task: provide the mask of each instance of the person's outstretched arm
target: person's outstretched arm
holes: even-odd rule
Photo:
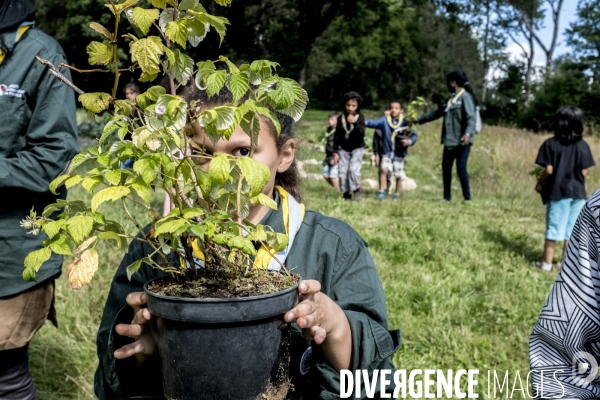
[[[547,299],[531,335],[529,343],[529,355],[532,385],[530,389],[534,398],[592,399],[600,397],[600,381],[596,379],[597,373],[593,363],[600,359],[600,349],[598,345],[600,338],[600,272],[599,268],[600,254],[598,248],[600,241],[600,191],[593,195],[582,210],[576,223],[566,251],[561,270]]]
[[[422,124],[433,121],[440,118],[444,116],[445,112],[445,108],[443,107],[438,107],[437,109],[428,113],[422,115],[417,118],[417,122],[418,124]]]

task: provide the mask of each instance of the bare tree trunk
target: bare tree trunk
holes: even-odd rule
[[[484,55],[483,65],[484,69],[483,83],[482,94],[482,104],[485,104],[487,91],[488,79],[487,81],[490,66],[488,50],[488,46],[490,30],[489,31],[490,19],[490,0],[486,0],[486,21],[484,37],[484,47],[483,51]]]
[[[534,39],[531,33],[528,38],[529,50],[530,48],[529,54],[527,58],[526,84],[525,97],[525,104],[528,105],[530,101],[532,92],[532,74],[533,70],[534,50]]]

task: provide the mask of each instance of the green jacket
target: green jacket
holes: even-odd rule
[[[28,215],[32,207],[40,214],[46,205],[55,202],[57,198],[47,190],[49,183],[63,172],[78,150],[74,92],[49,73],[47,68],[35,59],[36,54],[56,65],[67,62],[59,43],[38,29],[30,28],[15,44],[15,32],[0,33],[0,37],[7,48],[8,54],[0,66],[0,260],[0,298],[25,291],[37,283],[23,281],[24,259],[28,253],[41,247],[41,242],[48,237],[42,233],[34,237],[19,226],[19,222]],[[54,256],[42,266],[37,276],[38,283],[61,273],[62,257]],[[62,73],[70,79],[69,69],[63,69]]]
[[[350,370],[365,369],[394,369],[390,359],[400,345],[400,331],[389,331],[386,304],[381,282],[364,240],[349,226],[343,222],[308,210],[291,249],[286,265],[304,279],[315,279],[321,282],[323,292],[332,298],[345,312],[352,330],[353,350]],[[125,271],[128,265],[152,252],[149,245],[133,240],[114,277],[97,337],[97,347],[99,364],[95,377],[95,392],[99,399],[163,399],[159,366],[157,358],[151,359],[145,363],[144,370],[137,369],[130,360],[116,360],[113,356],[114,350],[132,341],[116,334],[114,328],[117,323],[131,323],[133,314],[125,300],[128,293],[142,290],[143,284],[152,278],[165,275],[144,264],[129,282]],[[312,366],[306,376],[292,373],[292,382],[298,390],[292,398],[315,399],[339,399],[339,375],[326,359],[319,346],[315,345],[311,359]],[[291,370],[298,371],[300,356],[310,344],[303,337],[300,329],[293,323]],[[261,223],[270,226],[277,232],[285,232],[281,211],[270,210]],[[361,392],[365,395],[364,386]]]
[[[470,143],[473,144],[476,131],[476,117],[475,104],[472,95],[466,91],[450,108],[446,113],[445,107],[441,107],[431,112],[424,114],[418,118],[418,123],[422,124],[444,117],[441,142],[444,146],[449,147],[459,146],[461,137],[468,133],[470,136]],[[456,92],[451,95],[449,99],[453,99],[456,94]]]

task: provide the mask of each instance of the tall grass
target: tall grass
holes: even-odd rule
[[[557,273],[543,273],[531,267],[531,262],[540,259],[543,240],[545,210],[533,188],[535,182],[529,174],[539,147],[547,137],[510,129],[486,127],[476,140],[469,163],[474,202],[462,204],[459,183],[455,178],[452,204],[442,203],[441,174],[440,166],[442,149],[439,143],[440,122],[420,127],[419,142],[411,148],[406,166],[407,174],[418,182],[418,190],[404,194],[401,202],[376,202],[374,190],[367,190],[362,203],[343,202],[340,195],[322,181],[307,181],[303,183],[306,204],[310,208],[346,221],[368,241],[385,289],[391,328],[402,328],[404,343],[393,361],[401,369],[480,369],[480,397],[484,392],[487,370],[528,370],[527,349],[528,336]],[[111,278],[124,252],[101,246],[99,271],[91,285],[78,291],[72,290],[62,277],[57,283],[56,305],[60,324],[58,330],[48,324],[38,333],[31,344],[30,358],[38,399],[93,399],[93,372],[96,366],[95,337]],[[300,145],[298,159],[324,158],[313,149],[327,121],[327,111],[310,111],[296,127]],[[589,195],[600,186],[600,170],[591,169],[587,183]],[[119,208],[108,203],[102,207],[115,219],[126,220]],[[600,140],[589,139],[593,154],[600,154]],[[364,166],[363,177],[376,178],[376,169]],[[86,192],[75,190],[69,193],[70,199],[88,196]],[[305,165],[308,172],[320,173],[320,166]],[[160,210],[162,196],[155,195],[155,209]],[[135,208],[135,213],[144,219],[145,209]],[[131,223],[126,228],[132,232],[136,229]],[[375,117],[378,113],[367,113],[367,117]]]

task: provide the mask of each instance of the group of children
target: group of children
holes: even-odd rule
[[[396,178],[396,188],[393,197],[394,202],[400,199],[401,180],[404,176],[404,164],[408,148],[417,142],[417,134],[411,127],[411,123],[404,117],[402,101],[398,100],[391,101],[383,116],[376,120],[366,120],[360,109],[362,98],[357,92],[352,91],[345,94],[343,98],[344,112],[340,115],[336,112],[329,113],[329,123],[325,135],[325,143],[326,157],[323,163],[323,178],[335,188],[343,193],[343,199],[358,201],[362,199],[361,175],[362,161],[365,148],[364,136],[366,127],[374,128],[376,133],[373,148],[376,163],[379,168],[379,185],[378,200],[383,200],[389,191],[390,181],[390,174]]]

